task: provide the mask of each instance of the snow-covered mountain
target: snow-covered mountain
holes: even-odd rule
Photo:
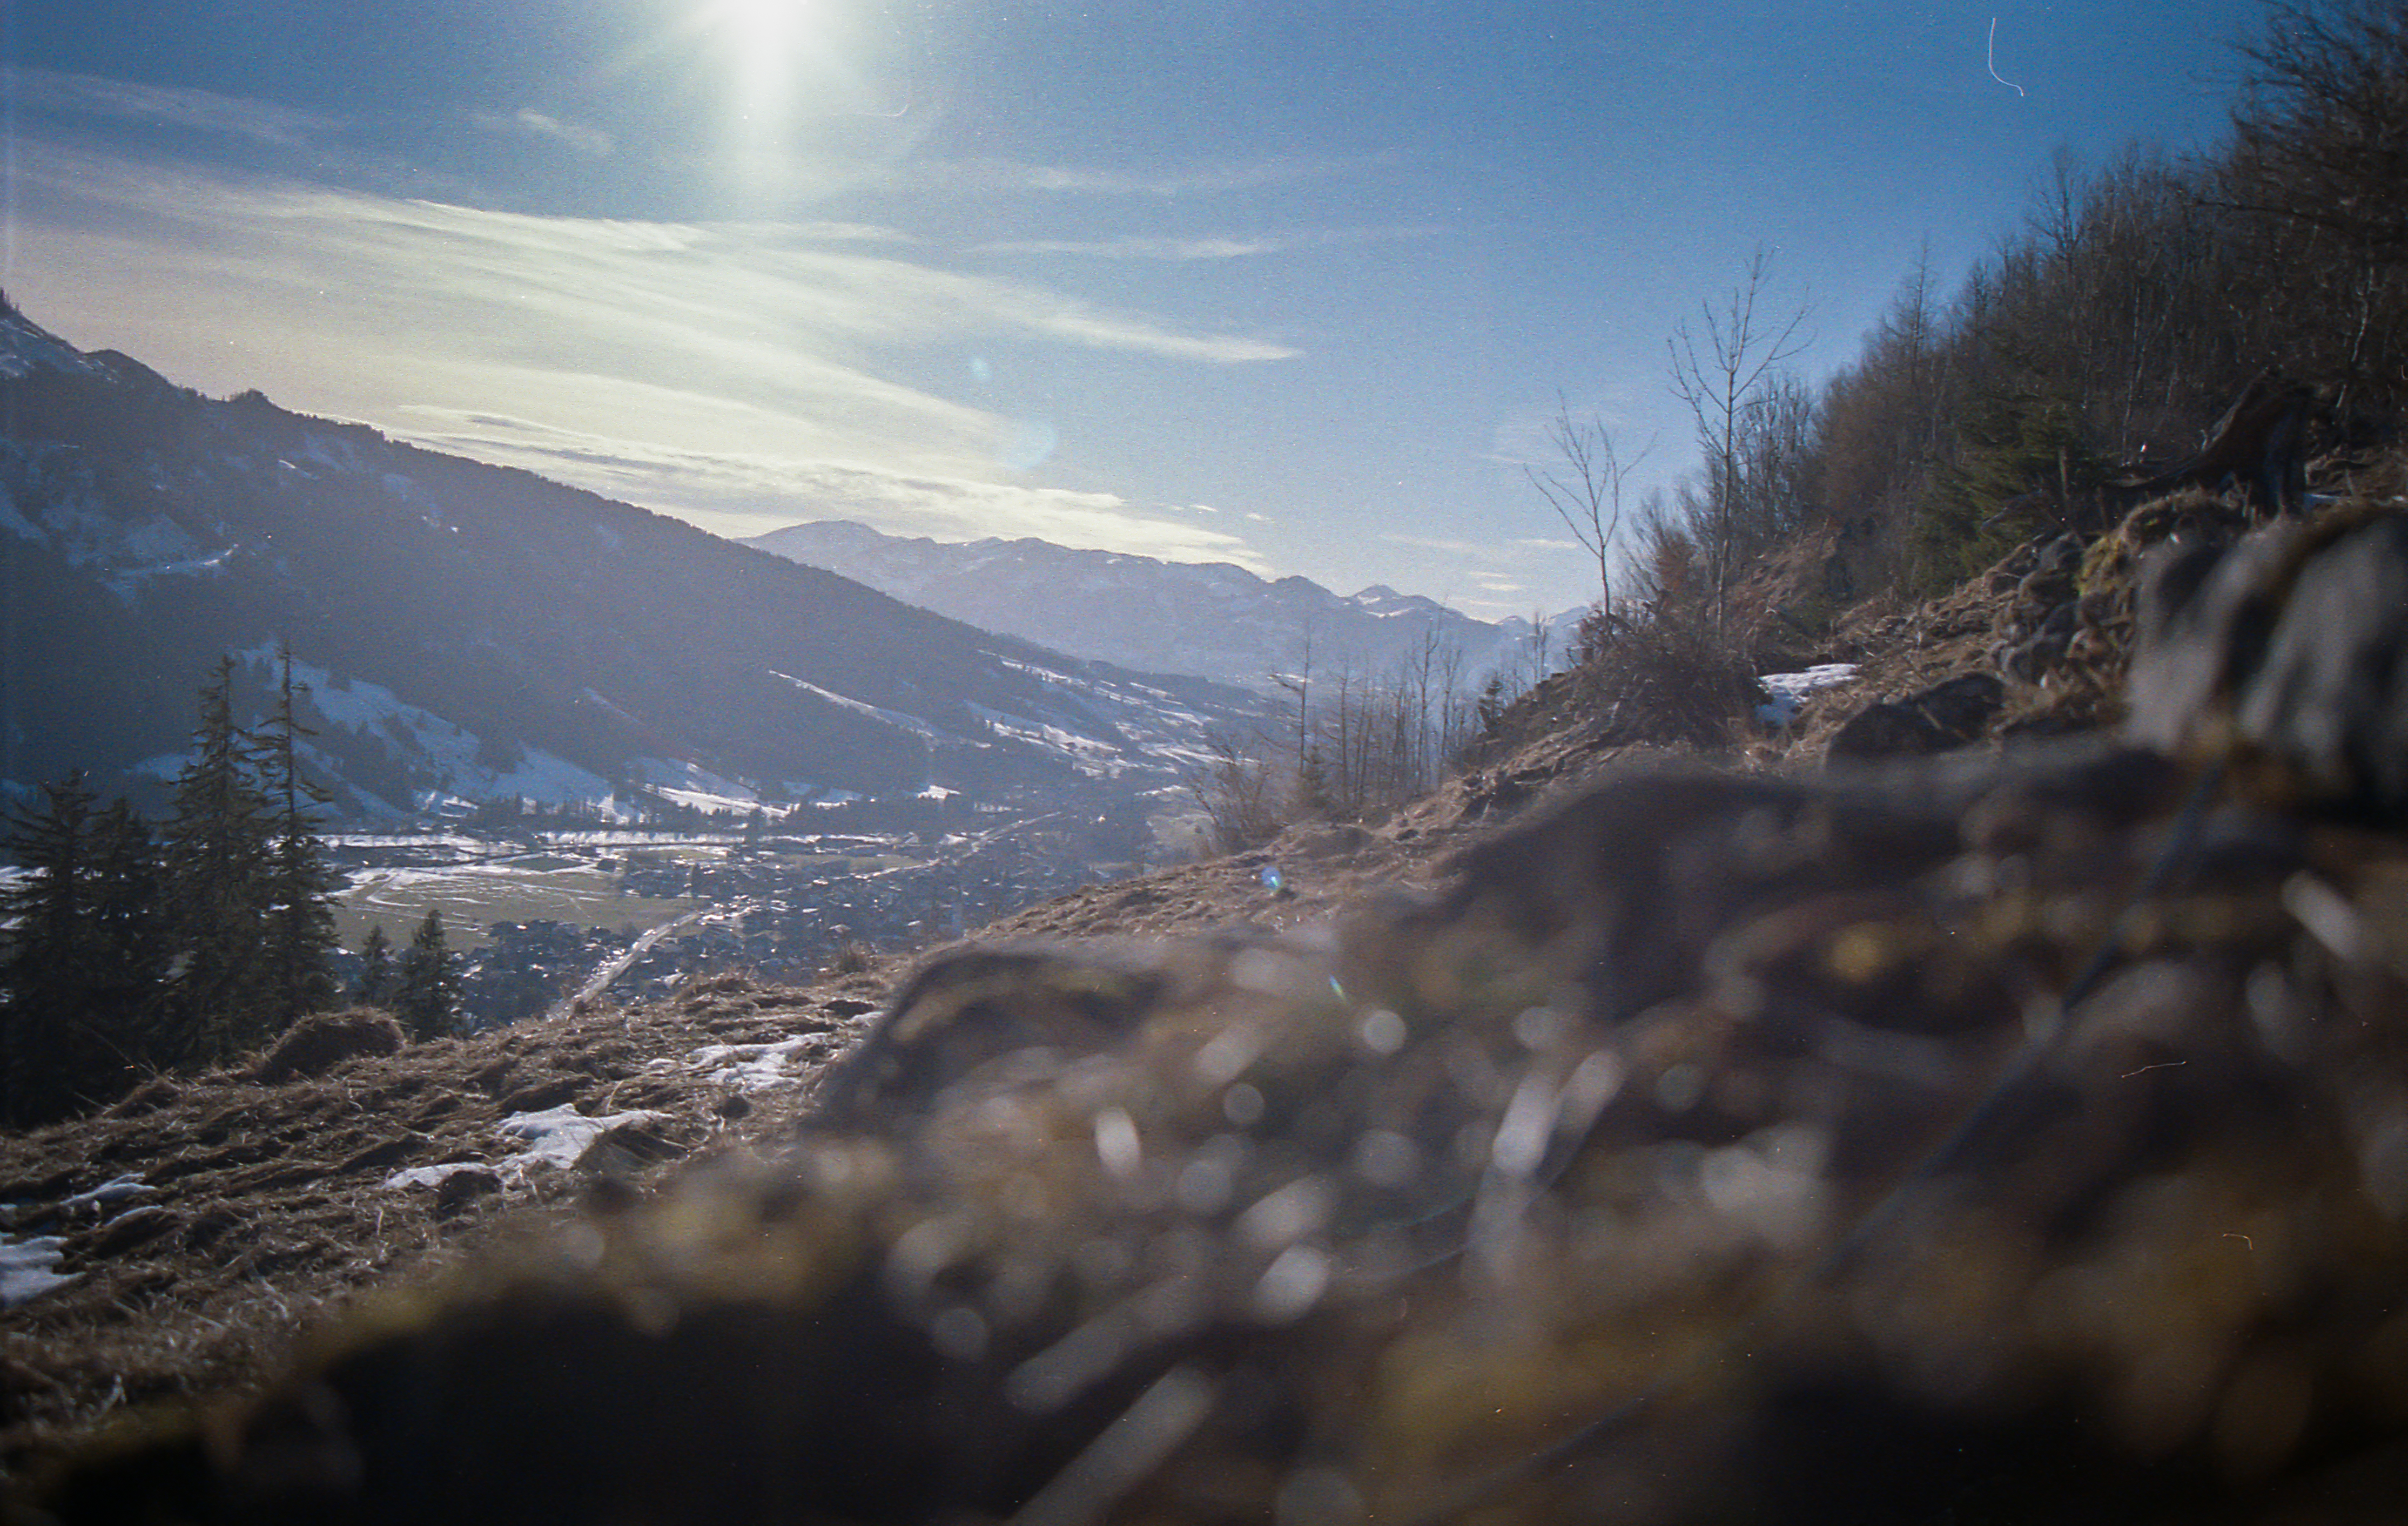
[[[1459,682],[1471,688],[1498,669],[1526,668],[1533,656],[1530,621],[1481,621],[1429,599],[1376,585],[1346,597],[1297,576],[1269,581],[1234,564],[1173,563],[1135,555],[1068,548],[1038,539],[989,539],[965,544],[889,535],[852,521],[799,523],[745,542],[803,563],[830,570],[922,607],[1077,655],[1268,690],[1274,675],[1299,672],[1310,642],[1312,663],[1321,672],[1388,673],[1425,651],[1454,654]],[[1550,620],[1549,651],[1561,653],[1576,613]]]
[[[976,801],[1092,801],[1175,781],[1199,758],[1209,731],[1245,723],[1259,705],[1245,692],[1084,661],[912,607],[857,583],[711,536],[687,524],[534,477],[397,443],[368,428],[293,414],[255,393],[208,400],[114,352],[82,353],[0,305],[0,786],[23,787],[81,769],[100,787],[156,794],[189,744],[196,689],[221,652],[244,656],[251,702],[262,699],[269,653],[286,643],[305,681],[316,763],[348,812],[371,816],[423,810],[453,799],[588,800],[644,789],[674,798],[768,801],[956,792]]]

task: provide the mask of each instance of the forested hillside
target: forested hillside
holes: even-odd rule
[[[2343,5],[2275,5],[2247,52],[2229,139],[2216,151],[2185,159],[2136,145],[2110,164],[2085,165],[2063,154],[2039,171],[2024,225],[1959,282],[1925,263],[1902,273],[1895,299],[1853,362],[1818,384],[1780,363],[1793,313],[1774,309],[1762,259],[1728,292],[1705,295],[1698,324],[1673,338],[1673,358],[1693,398],[1701,468],[1679,492],[1632,507],[1635,555],[1625,594],[1643,608],[1718,607],[1765,558],[1807,535],[1829,535],[1841,557],[1827,596],[1781,634],[1792,643],[1821,634],[1812,620],[1866,594],[1931,595],[2053,527],[2100,528],[2131,504],[2113,484],[2146,481],[2195,455],[2203,429],[2266,372],[2312,394],[2300,450],[2390,437],[2408,378],[2408,21],[2396,6],[2356,0]]]

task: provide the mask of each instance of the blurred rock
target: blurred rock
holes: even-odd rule
[[[2277,788],[2320,808],[2393,823],[2408,817],[2408,518],[2388,510],[2344,511],[2306,529],[2287,518],[2227,549],[2162,554],[2151,563],[2130,685],[2128,735],[2162,749],[2215,751],[2240,746],[2247,762],[2279,771]]]
[[[1983,672],[1956,677],[1905,699],[1874,703],[1843,724],[1831,735],[1827,749],[1830,758],[1858,760],[1930,755],[1975,741],[2004,705],[2005,686],[1997,677]]]

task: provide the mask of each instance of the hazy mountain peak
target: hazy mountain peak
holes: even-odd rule
[[[1460,673],[1469,684],[1522,661],[1528,622],[1490,623],[1380,584],[1345,597],[1297,574],[1268,580],[1229,563],[1176,563],[1128,553],[1064,547],[1035,538],[952,543],[884,535],[850,521],[801,523],[752,538],[746,543],[867,583],[889,594],[970,623],[1082,656],[1144,669],[1190,674],[1268,692],[1274,674],[1296,674],[1309,649],[1319,671],[1385,672],[1432,641],[1461,652]]]

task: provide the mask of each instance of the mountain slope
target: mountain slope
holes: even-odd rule
[[[1032,538],[957,544],[887,535],[853,521],[832,521],[793,525],[744,542],[804,563],[831,570],[912,604],[1075,654],[1266,689],[1274,674],[1299,672],[1309,639],[1314,664],[1325,671],[1385,672],[1423,652],[1455,651],[1460,682],[1469,687],[1498,668],[1528,664],[1529,620],[1483,622],[1429,599],[1374,586],[1347,598],[1297,576],[1268,581],[1232,563],[1190,563],[1061,546]],[[1562,630],[1550,635],[1553,649],[1561,651]]]
[[[121,355],[79,353],[12,311],[0,326],[0,777],[19,785],[82,767],[99,778],[173,771],[202,672],[221,650],[265,655],[280,641],[351,704],[319,707],[321,760],[354,810],[404,809],[440,795],[499,796],[539,777],[557,794],[708,776],[774,799],[838,790],[874,794],[942,785],[982,798],[1110,778],[1174,777],[1209,726],[1236,719],[1249,700],[1205,684],[1149,679],[980,632],[824,571],[759,553],[678,521],[534,477],[397,443],[370,429],[287,413],[254,392],[224,402],[198,397]]]

